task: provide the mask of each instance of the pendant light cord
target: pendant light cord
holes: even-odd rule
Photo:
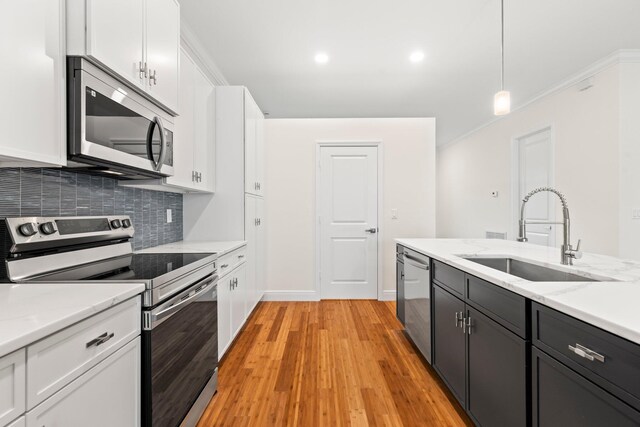
[[[504,0],[501,0],[501,90],[504,90]]]

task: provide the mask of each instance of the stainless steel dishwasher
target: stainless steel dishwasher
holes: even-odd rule
[[[431,317],[430,313],[431,309],[430,294],[431,283],[430,274],[430,258],[415,251],[403,247],[404,281],[404,310],[405,330],[428,362],[431,363]]]

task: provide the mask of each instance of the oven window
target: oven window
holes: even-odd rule
[[[217,294],[215,287],[149,331],[143,331],[143,343],[145,358],[143,362],[145,374],[145,425],[156,427],[174,427],[180,424],[217,367],[218,338],[217,331]]]
[[[159,130],[154,121],[148,119],[129,109],[120,103],[125,96],[122,92],[114,90],[113,94],[107,96],[88,86],[86,86],[86,100],[85,137],[87,141],[142,158],[157,161],[160,155],[161,143]],[[165,158],[165,164],[172,165],[172,157],[173,133],[165,129],[165,135],[167,142],[167,154]],[[151,138],[150,148],[148,142]]]

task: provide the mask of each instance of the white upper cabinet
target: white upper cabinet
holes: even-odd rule
[[[22,0],[3,3],[3,10],[0,14],[0,89],[0,126],[2,130],[0,141],[0,166],[55,166],[66,165],[66,118],[65,97],[66,91],[64,27],[65,5],[64,0]]]
[[[264,162],[263,158],[264,150],[264,116],[246,88],[244,91],[244,130],[245,152],[245,192],[256,195],[262,196],[264,193]]]
[[[180,61],[181,65],[179,106],[181,112],[180,116],[176,117],[174,139],[174,176],[166,178],[166,184],[186,191],[205,192],[213,192],[215,188],[215,160],[214,156],[215,138],[215,99],[214,86],[185,51],[181,49]]]
[[[179,29],[180,11],[178,3],[174,0],[146,0],[146,57],[148,72],[149,93],[163,104],[174,110],[176,109],[178,102],[178,80],[180,45]]]
[[[196,68],[194,78],[195,94],[194,119],[195,117],[194,136],[195,140],[194,161],[194,169],[197,175],[196,184],[196,188],[201,191],[213,192],[215,188],[215,99],[214,86],[199,68]]]
[[[139,88],[144,88],[146,84],[144,76],[144,28],[145,0],[86,0],[86,55],[105,66]],[[75,9],[72,1],[69,13],[82,13],[83,7]],[[68,47],[73,48],[74,39],[70,38]],[[69,25],[75,25],[75,20],[70,19]],[[82,51],[69,53],[81,55]],[[79,20],[85,21],[79,15]]]
[[[67,0],[67,54],[72,55],[84,56],[100,64],[125,80],[151,99],[174,114],[178,113],[179,42],[180,38],[179,22],[180,16],[179,4],[174,0]]]
[[[175,123],[173,163],[174,171],[174,175],[166,179],[167,184],[185,188],[191,188],[194,184],[194,159],[194,111],[195,107],[194,102],[195,96],[194,92],[195,64],[185,52],[181,49],[180,62],[179,107],[180,111],[180,116],[176,117]]]

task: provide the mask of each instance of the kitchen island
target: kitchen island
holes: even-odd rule
[[[474,422],[484,426],[573,425],[640,426],[640,319],[637,315],[637,302],[640,297],[640,263],[587,253],[573,265],[561,265],[559,249],[501,240],[459,239],[398,239],[398,317],[404,322],[410,335],[418,318],[415,306],[430,307],[430,346],[424,355]],[[416,255],[427,256],[428,280],[416,281],[408,267],[416,262]],[[525,272],[504,269],[508,263],[543,272],[530,278]],[[426,282],[428,289],[415,289],[417,284],[423,288]],[[418,303],[417,298],[431,300]]]

